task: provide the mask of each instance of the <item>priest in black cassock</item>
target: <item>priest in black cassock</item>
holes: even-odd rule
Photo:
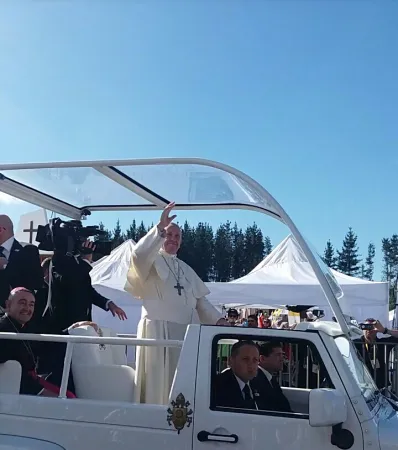
[[[8,340],[1,340],[0,351],[0,364],[9,361],[17,361],[21,366],[22,372],[21,377],[20,394],[35,395],[54,396],[58,395],[62,377],[63,359],[59,360],[53,355],[49,357],[49,371],[45,373],[44,377],[38,375],[43,373],[40,369],[43,356],[48,356],[48,342],[34,341]],[[23,333],[35,333],[29,325],[35,309],[35,296],[31,291],[22,287],[20,287],[12,290],[6,302],[6,312],[0,319],[0,332]],[[70,329],[84,325],[89,325],[95,328],[98,326],[91,322],[78,322],[63,330],[60,334],[67,335]],[[68,384],[68,388],[67,397],[74,397],[74,392],[73,381],[71,377]],[[60,373],[60,377],[55,377],[51,375]],[[43,330],[41,334],[47,334]]]

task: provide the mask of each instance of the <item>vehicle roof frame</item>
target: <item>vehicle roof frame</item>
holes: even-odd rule
[[[194,203],[176,204],[176,209],[195,210],[245,209],[254,210],[270,216],[285,224],[299,244],[307,258],[317,278],[337,320],[345,334],[350,336],[351,332],[332,288],[312,251],[303,236],[287,213],[271,194],[255,180],[243,172],[226,164],[202,158],[146,158],[138,159],[91,161],[57,162],[17,164],[0,164],[0,190],[9,195],[34,204],[38,206],[74,219],[79,219],[87,215],[87,211],[146,210],[162,210],[171,199],[166,199],[161,193],[155,192],[148,187],[130,177],[119,169],[125,166],[190,165],[205,166],[220,170],[233,176],[242,181],[254,191],[260,194],[265,204],[270,205],[269,208],[249,203],[220,203],[198,204]],[[54,168],[92,168],[116,183],[131,191],[149,203],[140,205],[89,205],[79,208],[64,201],[14,180],[1,172],[9,170],[45,169]]]

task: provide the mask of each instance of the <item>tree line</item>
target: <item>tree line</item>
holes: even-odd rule
[[[224,282],[239,278],[248,273],[272,251],[272,245],[270,237],[263,234],[260,228],[254,223],[244,228],[227,221],[221,224],[215,230],[209,223],[201,222],[196,225],[190,225],[186,220],[182,227],[183,239],[179,253],[179,257],[192,267],[204,281],[220,281]],[[347,275],[362,278],[370,281],[374,280],[374,262],[376,251],[375,243],[370,242],[367,247],[367,252],[365,256],[360,255],[357,235],[350,226],[340,247],[335,247],[329,239],[322,254],[322,259],[329,267]],[[395,305],[395,290],[398,280],[398,233],[382,239],[381,248],[383,261],[382,280],[391,282],[391,303]],[[123,231],[118,220],[113,230],[107,230],[102,223],[101,228],[105,233],[105,239],[111,240],[113,249],[126,240],[131,239],[136,242],[154,225],[147,226],[142,222],[138,224],[134,219],[128,229]]]
[[[272,246],[270,238],[264,235],[259,227],[254,223],[244,229],[228,221],[222,224],[215,230],[210,224],[202,222],[193,227],[186,220],[182,227],[183,238],[179,252],[179,257],[192,267],[203,281],[219,281],[224,282],[239,278],[248,273],[272,251]],[[122,230],[118,220],[115,227],[112,231],[107,229],[100,223],[100,229],[105,232],[103,239],[112,240],[112,248],[115,248],[126,240],[131,239],[136,242],[152,228],[153,224],[148,227],[142,221],[139,225],[134,220],[126,231]]]

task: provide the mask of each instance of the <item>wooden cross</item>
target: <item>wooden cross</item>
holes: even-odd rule
[[[179,281],[177,281],[177,285],[173,287],[176,288],[178,291],[178,295],[181,296],[181,290],[185,289],[184,288],[184,287],[180,285]]]
[[[33,233],[38,231],[38,229],[34,229],[34,225],[33,221],[30,221],[30,228],[28,229],[24,229],[23,232],[29,232],[29,244],[32,244],[33,242]]]

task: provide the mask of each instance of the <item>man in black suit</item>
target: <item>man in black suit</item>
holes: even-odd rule
[[[12,289],[21,286],[34,291],[41,287],[43,278],[38,249],[33,245],[22,246],[14,237],[13,223],[9,217],[5,215],[0,215],[0,306],[4,308],[9,294]]]
[[[264,342],[260,347],[260,352],[258,373],[255,382],[264,404],[264,409],[271,411],[286,412],[292,412],[288,399],[285,397],[277,379],[274,375],[280,372],[283,369],[284,355],[281,343],[274,341]]]
[[[218,375],[217,374],[213,388],[213,395],[215,406],[231,408],[256,409],[264,409],[262,403],[262,399],[255,385],[252,381],[256,376],[259,362],[259,350],[257,345],[252,341],[239,341],[232,346],[229,362],[230,367]]]

